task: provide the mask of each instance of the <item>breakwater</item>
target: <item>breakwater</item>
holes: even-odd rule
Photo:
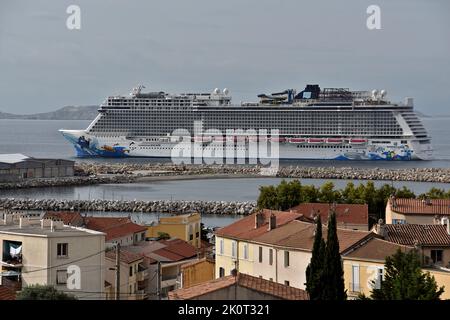
[[[273,176],[285,178],[339,179],[379,180],[394,181],[437,182],[446,183],[450,183],[450,168],[408,168],[402,169],[372,168],[330,167],[284,166],[279,168],[278,172]],[[193,175],[218,174],[260,176],[264,175],[261,166],[241,165],[186,165],[160,164],[109,164],[77,163],[76,168],[78,174],[90,175],[107,174],[111,174],[147,176],[180,175]]]
[[[2,198],[0,201],[0,208],[14,210],[32,210],[55,211],[84,211],[125,212],[162,213],[173,213],[180,214],[194,212],[198,212],[202,214],[232,215],[234,214],[247,215],[253,212],[256,208],[256,202],[236,202],[214,201],[166,201],[162,200],[154,201],[137,201],[91,200],[66,200],[44,199],[40,200],[28,199],[22,199]]]

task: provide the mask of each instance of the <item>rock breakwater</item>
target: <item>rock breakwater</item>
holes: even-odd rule
[[[0,208],[14,210],[32,210],[55,211],[83,211],[116,212],[171,213],[183,214],[184,213],[197,212],[204,214],[232,215],[234,214],[247,215],[253,212],[256,208],[256,202],[236,202],[214,201],[166,201],[162,200],[154,201],[137,201],[91,200],[66,200],[44,199],[39,200],[29,199],[24,199],[2,198],[0,201]]]

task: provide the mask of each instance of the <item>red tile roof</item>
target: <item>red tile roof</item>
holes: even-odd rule
[[[261,211],[264,215],[264,223],[259,228],[255,228],[255,219],[256,213],[253,214],[239,220],[229,225],[219,229],[214,233],[218,236],[241,239],[246,240],[250,240],[262,235],[268,232],[268,223],[270,215],[273,214],[276,216],[276,223],[277,227],[285,224],[293,220],[301,217],[302,215],[296,212],[285,212],[265,209]]]
[[[253,238],[252,240],[257,243],[276,245],[282,247],[288,247],[301,250],[312,251],[313,244],[314,242],[315,224],[307,223],[298,220],[294,220],[280,227],[278,227],[258,237]],[[353,245],[367,238],[375,236],[374,232],[355,230],[337,228],[337,232],[339,243],[341,253]],[[323,226],[322,233],[325,240],[327,236],[327,228]]]
[[[83,225],[83,218],[79,212],[63,211],[48,211],[44,214],[43,218],[50,219],[57,219],[62,220],[65,225],[69,225],[78,227]]]
[[[361,260],[368,260],[375,261],[384,262],[386,257],[395,254],[399,248],[403,252],[411,250],[414,248],[411,246],[407,246],[391,242],[374,237],[369,240],[360,244],[355,246],[348,251],[344,255],[344,260],[346,257]]]
[[[394,201],[391,197],[388,202],[388,204],[392,210],[396,212],[408,215],[450,215],[450,199],[430,199],[428,205],[426,200],[416,199],[395,198]]]
[[[125,263],[128,264],[132,263],[141,259],[143,259],[143,255],[138,253],[131,252],[126,249],[128,247],[122,247],[120,251],[120,261]],[[106,257],[115,261],[116,258],[116,254],[115,250],[110,250],[105,253],[105,257]]]
[[[0,300],[16,300],[16,294],[14,291],[7,287],[2,285],[0,285]]]
[[[359,224],[364,225],[368,227],[369,218],[368,217],[368,204],[336,204],[335,208],[336,214],[337,224]],[[304,214],[307,217],[311,217],[312,219],[314,213],[318,213],[321,217],[322,223],[326,224],[330,212],[331,204],[327,203],[302,203],[286,211],[292,211]]]
[[[189,258],[194,258],[197,254],[197,249],[193,246],[185,241],[180,239],[173,239],[169,240],[160,240],[159,242],[166,246],[157,250],[153,251],[153,253],[166,258],[172,261],[178,261]]]
[[[189,299],[200,298],[206,294],[226,288],[236,284],[241,287],[269,295],[275,298],[287,300],[309,300],[308,294],[303,290],[297,288],[291,287],[260,278],[254,277],[240,272],[237,277],[231,276],[220,278],[186,288],[169,292],[169,300],[185,300]]]
[[[412,246],[416,244],[424,246],[450,246],[450,236],[447,231],[447,227],[444,225],[428,225],[406,224],[395,224],[393,225],[385,225],[386,229],[386,233],[384,239],[388,241],[400,244]]]
[[[86,228],[106,233],[106,241],[109,241],[138,233],[147,231],[147,227],[136,224],[128,218],[122,218],[100,217],[85,217],[85,224]]]

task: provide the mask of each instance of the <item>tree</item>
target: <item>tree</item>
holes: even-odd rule
[[[168,233],[164,232],[159,232],[157,233],[158,237],[159,238],[164,240],[165,239],[170,239],[171,237]]]
[[[326,182],[321,186],[320,191],[319,200],[320,202],[331,203],[336,202],[340,197],[340,192],[334,190],[334,186],[333,182]]]
[[[16,299],[19,300],[76,300],[75,296],[56,290],[53,286],[47,285],[41,285],[35,284],[37,285],[31,285],[24,288],[17,294]]]
[[[337,233],[337,229],[336,216],[335,212],[331,212],[328,222],[328,229],[324,262],[324,267],[322,275],[320,300],[335,300],[339,301],[346,300],[347,296],[345,288],[343,267],[339,247],[339,243]]]
[[[301,195],[302,187],[299,180],[294,180],[290,182],[287,182],[283,179],[280,184],[276,188],[279,210],[286,210],[295,206],[301,203]]]
[[[381,282],[379,289],[373,289],[371,293],[371,298],[377,300],[439,300],[440,295],[444,292],[444,287],[438,287],[434,277],[428,272],[422,272],[421,267],[420,258],[417,250],[411,250],[405,253],[398,249],[394,255],[386,257],[385,262],[385,274],[384,278]]]
[[[320,297],[320,291],[322,286],[321,282],[322,278],[323,266],[325,254],[325,242],[322,235],[322,227],[321,218],[319,214],[317,217],[314,242],[313,247],[311,260],[306,270],[306,290],[308,293],[311,300],[318,300]]]
[[[276,188],[272,185],[268,186],[262,186],[259,188],[260,192],[259,196],[257,200],[257,204],[258,208],[263,209],[267,209],[278,210],[279,206],[279,202],[277,198],[277,192]]]

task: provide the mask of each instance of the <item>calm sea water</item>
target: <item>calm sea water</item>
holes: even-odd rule
[[[87,127],[91,121],[79,120],[0,120],[0,153],[22,153],[30,156],[39,157],[51,157],[71,159],[76,159],[74,149],[62,136],[57,129],[83,129]],[[423,119],[423,123],[432,137],[432,141],[435,152],[433,161],[382,162],[354,161],[349,162],[345,161],[315,161],[303,160],[283,161],[281,165],[333,166],[374,167],[400,168],[403,167],[450,167],[450,117],[443,117],[439,118],[429,118]],[[171,160],[145,158],[144,159],[86,159],[81,161],[120,162],[166,162]]]

